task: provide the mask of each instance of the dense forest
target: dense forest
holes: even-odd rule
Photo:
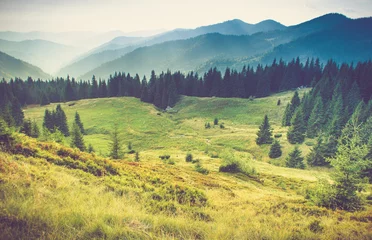
[[[342,103],[338,103],[341,107],[337,111],[347,111],[346,117],[350,117],[361,100],[367,104],[372,94],[372,82],[370,78],[372,74],[372,62],[360,62],[355,65],[343,64],[339,66],[331,59],[324,67],[319,64],[319,60],[310,59],[303,65],[298,58],[288,63],[274,60],[272,64],[268,66],[258,65],[256,69],[248,66],[243,68],[240,72],[227,68],[223,74],[215,68],[211,69],[202,76],[192,73],[184,74],[180,72],[171,73],[170,70],[157,76],[153,70],[148,81],[144,75],[142,82],[138,74],[134,77],[129,74],[121,73],[116,73],[110,76],[108,80],[98,80],[93,76],[91,81],[77,81],[73,78],[58,78],[46,81],[34,80],[30,77],[25,81],[17,78],[8,82],[4,80],[0,83],[0,112],[3,119],[10,125],[21,126],[23,119],[22,106],[33,104],[47,105],[52,102],[62,102],[82,99],[127,96],[139,98],[145,102],[151,103],[162,109],[174,106],[177,101],[179,95],[206,97],[222,97],[229,98],[233,97],[244,98],[265,97],[272,93],[304,87],[315,87],[303,102],[304,121],[315,121],[311,115],[313,111],[318,111],[318,115],[324,117],[326,122],[337,113],[331,111],[338,98],[342,98]],[[325,126],[330,126],[329,121],[325,125],[321,121],[310,126],[309,135],[316,135]],[[297,104],[287,111],[289,111],[284,125],[289,126]]]

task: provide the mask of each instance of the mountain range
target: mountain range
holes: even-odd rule
[[[97,77],[106,78],[115,72],[124,72],[144,74],[148,75],[152,69],[158,72],[169,70],[194,71],[202,73],[212,67],[217,67],[222,70],[227,67],[238,68],[248,64],[253,65],[270,63],[275,59],[282,58],[287,61],[299,56],[302,62],[311,57],[318,57],[323,63],[331,58],[339,62],[351,62],[369,60],[372,52],[372,33],[367,29],[372,29],[372,18],[351,19],[341,14],[327,14],[300,24],[287,27],[270,19],[256,24],[249,24],[237,19],[193,29],[178,29],[153,36],[136,37],[130,36],[117,36],[77,57],[58,71],[55,75],[64,76],[69,75],[84,79],[90,79],[93,74]],[[14,55],[24,61],[26,56]],[[39,66],[34,59],[29,62]],[[8,51],[10,55],[15,54]]]
[[[23,79],[27,79],[28,76],[32,76],[33,79],[47,79],[51,76],[47,74],[41,70],[41,69],[21,60],[15,58],[6,54],[7,53],[0,52],[0,78],[3,79],[7,79],[14,78],[15,76],[19,77]]]

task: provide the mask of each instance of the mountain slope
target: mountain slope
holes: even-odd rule
[[[295,57],[300,56],[303,61],[310,57],[318,58],[323,62],[324,62],[331,58],[337,62],[353,62],[370,60],[372,55],[372,33],[366,29],[372,29],[372,18],[366,18],[362,19],[359,19],[347,21],[340,24],[329,30],[316,32],[305,37],[297,39],[287,44],[281,45],[277,47],[270,53],[265,56],[264,61],[266,64],[276,58],[283,58],[283,60],[288,61]]]
[[[124,71],[132,73],[149,74],[151,70],[160,71],[165,71],[168,69],[175,69],[183,71],[193,70],[199,65],[208,60],[214,58],[223,58],[236,57],[253,56],[257,54],[270,49],[272,45],[267,41],[255,41],[251,36],[230,36],[213,33],[190,39],[167,42],[148,47],[139,48],[131,52],[116,60],[106,63],[99,67],[89,72],[83,76],[84,79],[91,78],[93,74],[97,77],[106,77],[116,71]]]
[[[151,38],[140,38],[136,39],[125,37],[119,37],[91,51],[87,54],[84,54],[85,57],[78,60],[61,69],[58,74],[63,75],[69,74],[78,76],[98,67],[102,64],[116,59],[121,56],[129,52],[129,49],[133,50],[139,47],[155,45],[156,44],[171,41],[187,39],[210,33],[218,33],[226,35],[248,35],[260,32],[266,32],[276,30],[282,30],[286,28],[285,26],[272,20],[268,20],[255,24],[249,24],[237,19],[207,26],[203,26],[195,29],[178,29],[161,34]],[[131,45],[131,48],[127,47]]]
[[[63,45],[56,43],[43,40],[29,40],[18,42],[2,40],[0,38],[0,51],[4,52],[10,55],[20,59],[28,62],[41,68],[45,71],[52,73],[59,69],[63,63],[69,61],[74,57],[79,54],[79,50],[73,47]]]
[[[9,78],[19,77],[23,79],[27,79],[28,76],[30,76],[34,79],[40,78],[41,79],[46,79],[50,78],[50,76],[42,71],[41,69],[23,61],[17,59],[2,52],[0,52],[0,79],[4,78],[7,80],[11,79]]]

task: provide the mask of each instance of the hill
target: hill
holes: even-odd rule
[[[83,76],[85,78],[90,77],[94,74],[103,77],[107,77],[108,73],[117,71],[136,72],[143,74],[148,73],[153,69],[157,71],[165,71],[169,69],[179,69],[185,71],[195,70],[202,74],[210,68],[216,66],[222,70],[227,67],[232,67],[240,69],[245,65],[249,64],[253,65],[271,63],[276,56],[278,60],[281,56],[287,60],[299,56],[304,60],[310,57],[319,57],[323,60],[338,56],[334,54],[345,55],[335,60],[350,62],[360,60],[369,60],[362,56],[368,56],[368,49],[365,54],[361,52],[364,47],[371,49],[368,43],[372,38],[365,30],[371,25],[368,19],[361,19],[353,20],[339,14],[328,14],[301,24],[273,31],[261,32],[248,36],[240,36],[226,35],[218,37],[213,34],[202,35],[191,39],[166,42],[144,48],[137,49],[120,58],[92,70]],[[346,52],[337,53],[336,50],[341,47],[347,47]],[[226,25],[231,24],[239,26],[240,21],[232,21]],[[235,46],[228,45],[233,42],[241,42]],[[198,50],[189,45],[202,46]],[[214,49],[213,55],[206,49]],[[155,54],[162,57],[155,60]],[[240,29],[244,27],[235,27],[234,29]],[[183,34],[181,31],[173,34]],[[330,43],[333,47],[328,50]],[[336,44],[331,43],[336,40]],[[236,49],[231,52],[231,48]]]
[[[0,40],[0,51],[4,52],[10,55],[30,63],[37,66],[50,73],[53,73],[62,66],[62,64],[69,61],[74,57],[78,55],[80,50],[72,47],[51,42],[43,40],[27,40],[19,42]]]
[[[21,60],[17,59],[2,52],[0,52],[0,76],[1,80],[3,78],[7,80],[11,78],[19,77],[23,79],[28,79],[26,78],[30,76],[34,79],[40,78],[41,79],[49,79],[51,75],[49,75],[44,72],[39,68]]]
[[[256,100],[183,97],[172,113],[159,112],[156,108],[132,98],[116,98],[84,100],[61,104],[69,120],[73,120],[73,114],[78,111],[88,131],[86,141],[94,144],[98,152],[107,153],[108,133],[115,121],[119,123],[125,146],[130,140],[134,149],[140,152],[140,162],[134,162],[133,154],[127,154],[123,160],[115,161],[79,151],[54,143],[44,143],[19,135],[15,148],[0,154],[0,189],[2,193],[0,202],[1,238],[21,238],[40,237],[42,231],[45,238],[70,239],[82,238],[133,239],[168,238],[207,239],[241,239],[251,235],[255,239],[269,238],[282,239],[296,238],[303,239],[369,239],[371,206],[360,212],[333,211],[314,206],[304,197],[307,189],[315,185],[316,175],[328,179],[330,170],[318,169],[299,170],[280,167],[266,163],[267,146],[260,147],[252,143],[263,114],[268,113],[276,134],[287,129],[279,127],[285,104],[289,102],[293,92],[288,92]],[[226,154],[222,149],[230,149],[233,155],[256,169],[259,175],[248,176],[241,173],[222,173],[217,171]],[[189,151],[209,172],[208,176],[195,171],[195,164],[185,162],[185,156]],[[40,125],[45,107],[32,107],[25,110],[26,117],[35,118]],[[209,129],[204,128],[205,121],[212,121],[215,116],[225,123],[226,128],[213,127]],[[285,154],[293,148],[282,138]],[[169,153],[171,161],[162,161],[157,157]],[[300,148],[306,153],[310,147],[304,144]],[[283,105],[275,105],[279,97]],[[283,155],[276,163],[285,160]],[[55,108],[54,104],[46,108]],[[308,90],[301,90],[301,95]]]
[[[139,48],[113,61],[106,63],[82,76],[85,79],[91,78],[93,74],[99,77],[107,78],[108,75],[116,71],[124,71],[132,73],[146,74],[147,76],[153,69],[157,72],[165,71],[168,69],[177,69],[183,71],[187,71],[192,70],[209,59],[218,58],[241,57],[251,57],[262,52],[269,50],[272,46],[269,41],[256,41],[252,36],[240,36],[224,35],[213,33],[189,39],[162,43],[147,47]]]
[[[225,35],[248,35],[260,32],[266,32],[276,30],[282,30],[286,28],[285,26],[272,20],[268,20],[255,24],[249,24],[237,19],[207,26],[203,26],[195,29],[178,29],[157,35],[153,37],[141,38],[118,37],[92,50],[85,54],[76,61],[61,69],[58,74],[61,75],[71,74],[69,75],[79,76],[103,64],[116,59],[138,48],[171,41],[187,39],[211,33],[217,33]]]

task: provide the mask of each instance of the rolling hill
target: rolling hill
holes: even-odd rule
[[[19,77],[25,80],[30,76],[34,79],[40,78],[41,79],[49,79],[50,75],[47,74],[41,70],[41,69],[21,60],[17,59],[2,52],[0,52],[0,76],[1,80],[3,78],[7,80],[11,78]]]
[[[176,107],[177,113],[164,113],[138,99],[126,97],[82,100],[61,104],[68,118],[72,123],[75,112],[79,112],[88,132],[85,142],[97,145],[97,153],[88,154],[54,142],[42,142],[18,134],[13,149],[0,153],[0,199],[0,239],[40,238],[41,234],[48,239],[237,239],[244,239],[248,236],[257,239],[369,239],[371,223],[371,205],[367,203],[365,209],[357,212],[335,211],[314,205],[306,196],[316,184],[317,176],[329,180],[333,169],[311,168],[303,170],[286,168],[267,163],[269,146],[258,146],[254,143],[257,130],[263,114],[269,113],[275,133],[285,133],[288,128],[281,127],[281,117],[294,92],[287,92],[251,101],[247,99],[234,99],[183,97]],[[134,151],[139,151],[140,161],[134,163],[134,154],[126,153],[123,159],[117,160],[101,157],[109,151],[109,138],[107,134],[115,122],[119,122],[120,131],[124,133],[124,146],[131,140]],[[257,170],[257,175],[219,172],[219,167],[227,156],[238,159]],[[25,109],[26,116],[36,120],[41,125],[45,108],[54,109],[56,104],[41,107],[30,107]],[[226,124],[226,130],[215,127],[206,130],[203,124],[216,116]],[[281,139],[284,155],[274,161],[279,162],[285,161],[285,155],[295,147],[285,140],[285,134]],[[185,161],[186,153],[193,153],[195,163]],[[301,143],[300,147],[304,154],[309,152],[310,146]],[[208,170],[208,175],[197,172],[198,164]],[[159,155],[170,154],[170,160],[160,160]],[[277,107],[278,98],[284,103]]]

